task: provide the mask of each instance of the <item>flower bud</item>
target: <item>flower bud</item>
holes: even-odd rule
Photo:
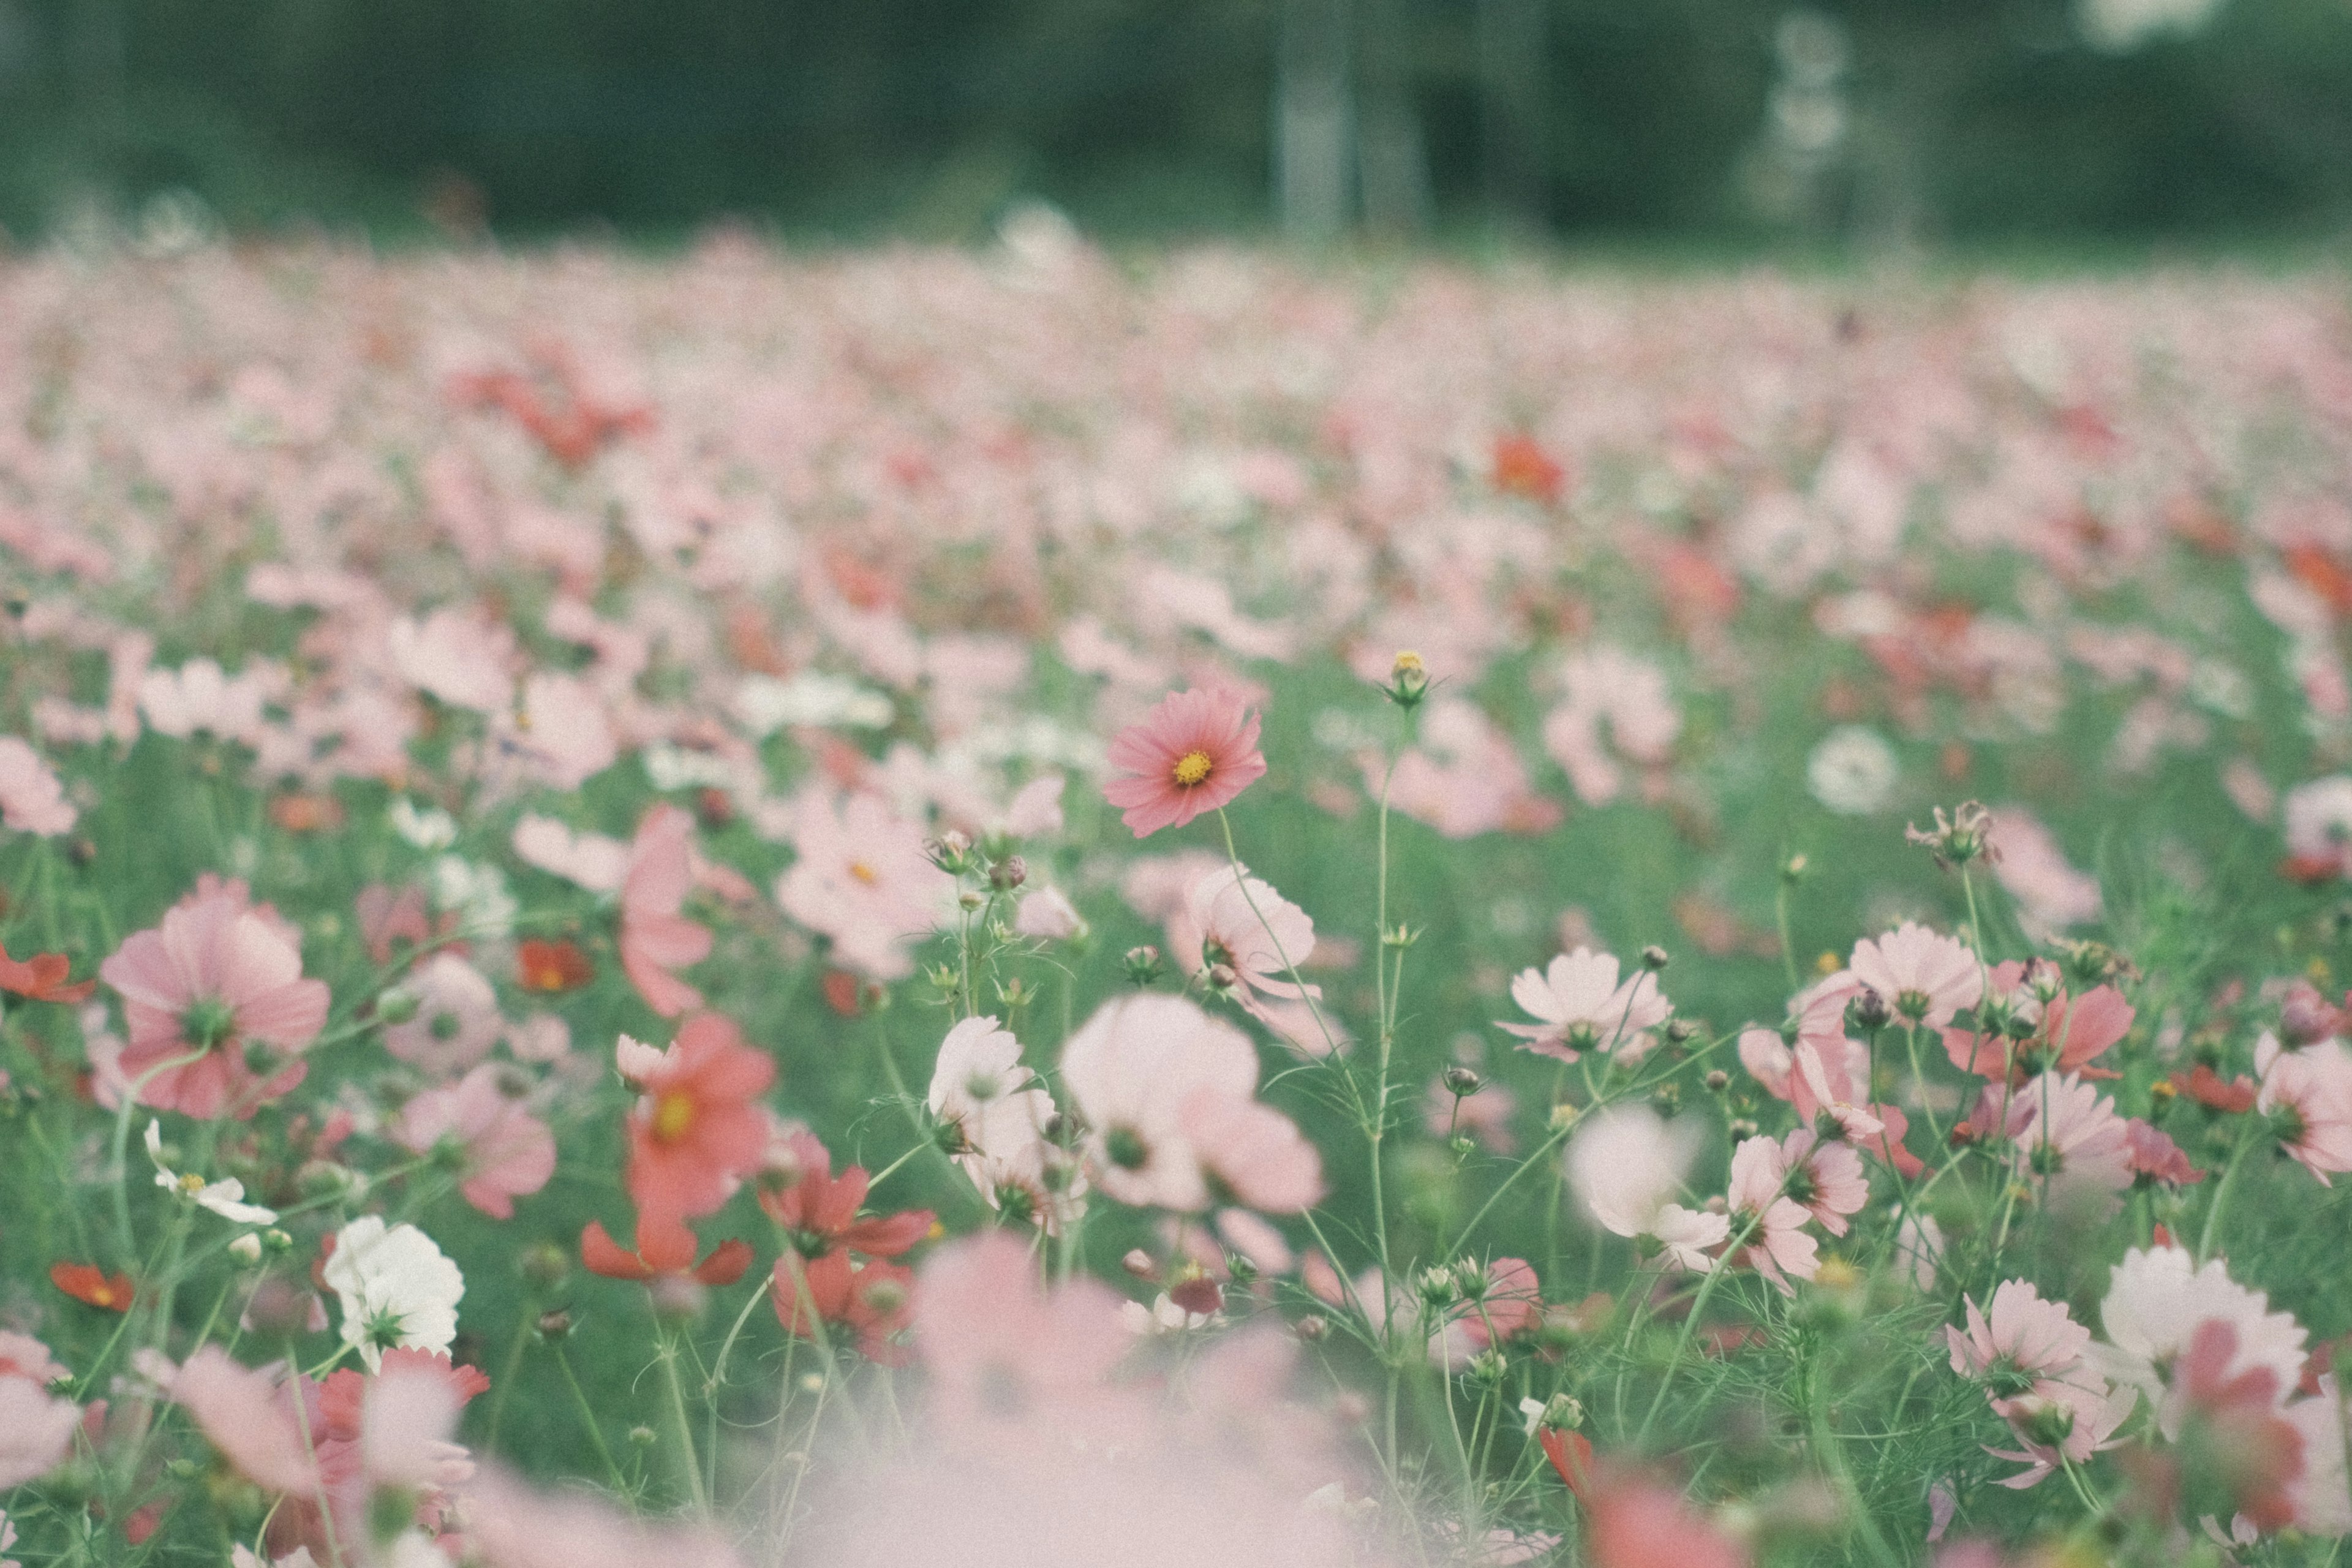
[[[1294,1325],[1294,1331],[1300,1340],[1309,1343],[1320,1342],[1328,1336],[1329,1326],[1327,1319],[1320,1315],[1310,1313],[1300,1318]]]
[[[563,1247],[552,1241],[541,1240],[523,1248],[516,1261],[519,1273],[533,1289],[541,1292],[551,1292],[561,1288],[569,1275],[571,1265],[569,1255]]]
[[[560,1342],[569,1336],[572,1327],[572,1320],[568,1309],[558,1308],[541,1314],[535,1321],[535,1330],[540,1339],[549,1342]]]
[[[1507,1371],[1507,1364],[1502,1355],[1490,1346],[1471,1359],[1465,1370],[1469,1377],[1477,1382],[1492,1384],[1500,1383]]]
[[[1855,1022],[1865,1031],[1875,1031],[1885,1026],[1890,1020],[1891,1014],[1885,999],[1874,989],[1864,985],[1849,1005]]]
[[[1157,1262],[1140,1247],[1131,1249],[1121,1258],[1121,1267],[1133,1277],[1147,1282],[1157,1282],[1160,1273]]]
[[[1123,960],[1127,981],[1139,988],[1150,986],[1159,979],[1162,972],[1161,954],[1156,947],[1145,944],[1128,950]]]
[[[249,1232],[237,1237],[229,1243],[228,1249],[231,1256],[243,1267],[257,1266],[263,1256],[262,1239],[258,1234]]]
[[[1459,1282],[1454,1270],[1444,1267],[1432,1267],[1422,1271],[1416,1281],[1419,1292],[1424,1301],[1433,1306],[1446,1306],[1454,1300],[1459,1290]]]
[[[1727,1089],[1730,1080],[1727,1072],[1720,1068],[1708,1070],[1703,1080],[1705,1086],[1710,1092],[1722,1093]]]
[[[1010,855],[993,864],[989,870],[989,880],[992,887],[999,891],[1009,891],[1021,886],[1027,880],[1027,869],[1024,858],[1018,855]]]
[[[1654,973],[1662,971],[1667,967],[1670,962],[1670,955],[1662,946],[1651,944],[1643,948],[1639,959],[1643,968]]]
[[[1430,684],[1423,657],[1412,650],[1400,650],[1395,657],[1388,684],[1380,689],[1389,700],[1408,711],[1414,710],[1425,696]]]
[[[1443,1080],[1447,1090],[1457,1099],[1468,1097],[1478,1092],[1485,1082],[1476,1071],[1465,1066],[1454,1065],[1444,1069]]]

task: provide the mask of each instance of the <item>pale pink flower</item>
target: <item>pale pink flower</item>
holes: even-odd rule
[[[2332,1038],[2293,1049],[2284,1048],[2276,1037],[2265,1032],[2257,1042],[2255,1065],[2260,1085],[2255,1109],[2271,1121],[2281,1148],[2306,1168],[2324,1185],[2331,1185],[2330,1173],[2352,1171],[2352,1052]]]
[[[1168,921],[1170,953],[1187,974],[1198,974],[1208,965],[1222,964],[1231,970],[1246,1003],[1255,993],[1286,999],[1321,995],[1320,988],[1288,978],[1315,947],[1313,921],[1264,881],[1247,875],[1246,868],[1226,864],[1202,876],[1188,889],[1182,908]]]
[[[0,1490],[15,1487],[46,1475],[66,1458],[82,1415],[78,1405],[49,1394],[47,1385],[68,1375],[67,1369],[52,1361],[46,1346],[26,1335],[0,1331]]]
[[[698,963],[709,955],[713,939],[709,928],[682,916],[683,903],[694,882],[693,819],[677,806],[663,804],[651,808],[640,823],[622,887],[619,947],[623,969],[649,1007],[667,1018],[701,1005],[701,992],[676,976],[675,971]]]
[[[237,1471],[267,1491],[310,1498],[320,1491],[322,1479],[290,1404],[289,1391],[270,1376],[240,1365],[216,1345],[204,1345],[190,1356],[169,1385],[170,1397],[185,1408],[204,1435]],[[322,1429],[318,1411],[306,1411],[313,1436]]]
[[[1621,1237],[1661,1242],[1667,1257],[1685,1270],[1706,1271],[1715,1266],[1708,1249],[1721,1244],[1730,1233],[1727,1215],[1688,1209],[1670,1200],[1681,1191],[1699,1139],[1697,1129],[1685,1121],[1665,1122],[1645,1106],[1617,1106],[1592,1113],[1577,1127],[1563,1158],[1567,1184],[1596,1224]]]
[[[1818,1271],[1817,1242],[1801,1228],[1811,1216],[1809,1210],[1786,1194],[1790,1167],[1781,1146],[1769,1136],[1744,1139],[1734,1150],[1727,1198],[1732,1213],[1732,1230],[1742,1235],[1738,1255],[1785,1293],[1794,1294],[1786,1276],[1811,1280]]]
[[[446,1142],[459,1150],[462,1195],[478,1209],[500,1220],[512,1216],[514,1198],[541,1191],[554,1173],[558,1152],[552,1133],[505,1084],[506,1070],[485,1062],[455,1083],[418,1093],[401,1109],[395,1121],[397,1141],[418,1154],[429,1153]]]
[[[499,750],[529,770],[533,777],[559,791],[574,791],[616,761],[619,753],[604,700],[590,683],[570,675],[537,671],[526,679],[519,710],[511,713],[502,711],[494,721],[493,734]]]
[[[384,1047],[396,1058],[415,1066],[437,1079],[460,1073],[481,1059],[496,1043],[504,1028],[494,987],[472,964],[454,953],[444,952],[430,956],[401,987],[416,1007],[411,1017],[384,1028]]]
[[[915,1306],[914,1348],[928,1374],[929,1411],[940,1433],[952,1445],[1026,1443],[1049,1431],[1108,1436],[1133,1427],[1142,1413],[1135,1395],[1108,1383],[1108,1375],[1129,1352],[1131,1341],[1119,1318],[1119,1300],[1107,1286],[1081,1275],[1047,1292],[1027,1247],[1005,1231],[988,1231],[939,1248],[920,1269]]]
[[[1320,1200],[1324,1192],[1318,1152],[1286,1115],[1249,1097],[1236,1097],[1213,1090],[1197,1090],[1186,1099],[1179,1113],[1181,1132],[1198,1160],[1213,1197],[1269,1213],[1301,1213]]]
[[[577,1494],[541,1495],[488,1466],[468,1486],[465,1518],[467,1544],[486,1568],[742,1568],[740,1555],[714,1532],[693,1526],[656,1526],[641,1523],[612,1506]]]
[[[0,735],[0,824],[14,831],[50,837],[70,831],[78,817],[77,810],[66,800],[62,784],[39,755],[26,741],[15,736]]]
[[[1952,1371],[1983,1383],[1993,1409],[2006,1418],[2024,1395],[2066,1404],[2082,1418],[2105,1401],[2108,1384],[2084,1359],[2092,1340],[2089,1329],[2074,1321],[2064,1302],[2045,1300],[2031,1282],[2012,1279],[1997,1287],[1987,1312],[1970,1297],[1964,1297],[1967,1330],[1946,1325]]]
[[[1940,1029],[1960,1009],[1974,1006],[1983,989],[1983,967],[1974,953],[1961,942],[1907,921],[1882,937],[1857,942],[1848,966],[1857,980],[1881,995],[1891,1013],[1915,1026]]]
[[[298,1058],[324,1026],[331,996],[324,982],[302,977],[299,948],[268,910],[249,908],[241,885],[202,890],[166,911],[159,927],[136,932],[100,966],[101,978],[122,996],[130,1037],[119,1065],[133,1082],[146,1077],[141,1102],[206,1120],[225,1113],[248,1118],[263,1100],[283,1094],[301,1081],[307,1068]],[[263,1074],[256,1061],[265,1054],[283,1060]],[[162,1066],[194,1053],[193,1061]]]
[[[1156,923],[1171,922],[1182,909],[1190,889],[1202,878],[1229,864],[1223,856],[1204,850],[1183,849],[1167,855],[1141,856],[1129,863],[1120,876],[1120,896],[1141,920]]]
[[[921,827],[895,815],[881,796],[856,793],[840,805],[813,787],[795,802],[793,843],[798,858],[777,882],[774,896],[786,914],[832,941],[834,957],[845,967],[873,981],[897,981],[914,970],[908,945],[929,936],[951,906],[953,881],[927,858]]]
[[[1997,1097],[2007,1096],[2004,1133],[2015,1145],[2014,1163],[2021,1178],[2045,1188],[2052,1208],[2097,1218],[2111,1214],[2132,1180],[2128,1130],[2111,1100],[2075,1076],[2042,1073],[2012,1090],[1997,1083],[1984,1090],[1988,1106],[1998,1110]]]
[[[1496,1026],[1523,1038],[1522,1049],[1572,1062],[1585,1050],[1646,1049],[1646,1042],[1638,1037],[1664,1021],[1673,1011],[1650,969],[1639,968],[1621,984],[1617,957],[1582,948],[1555,957],[1546,970],[1525,969],[1511,984],[1513,1001],[1538,1021],[1534,1026],[1500,1020]]]
[[[138,702],[150,730],[182,740],[205,731],[220,739],[252,745],[258,741],[264,727],[263,703],[283,684],[282,671],[257,664],[231,679],[215,659],[197,657],[175,671],[154,667],[146,671],[139,683]]]
[[[1085,921],[1066,894],[1056,888],[1048,887],[1033,889],[1023,896],[1016,910],[1013,929],[1017,935],[1043,941],[1067,941],[1087,929]]]
[[[518,820],[510,840],[514,852],[523,862],[596,893],[606,893],[620,889],[628,868],[631,847],[609,837],[586,831],[577,832],[555,819],[527,813]]]
[[[1563,813],[1557,803],[1533,792],[1514,741],[1481,708],[1465,699],[1439,699],[1429,703],[1423,712],[1413,743],[1395,758],[1392,773],[1384,754],[1368,751],[1359,759],[1367,791],[1377,796],[1385,782],[1391,808],[1429,825],[1444,837],[1465,838],[1496,831],[1542,832],[1556,825]]]
[[[1095,1184],[1120,1203],[1194,1212],[1211,1200],[1202,1152],[1192,1142],[1195,1100],[1249,1100],[1255,1090],[1258,1068],[1255,1047],[1237,1030],[1213,1018],[1186,998],[1140,992],[1107,1002],[1068,1039],[1061,1061],[1063,1081],[1091,1131],[1087,1149]],[[1211,1116],[1206,1131],[1229,1132],[1222,1120]]]
[[[1208,688],[1170,695],[1110,742],[1108,760],[1120,773],[1103,787],[1107,800],[1122,809],[1122,820],[1139,839],[1164,826],[1182,826],[1202,813],[1221,808],[1267,771],[1257,747],[1259,720],[1228,691]]]
[[[927,1095],[927,1105],[942,1128],[942,1145],[992,1208],[1026,1210],[1020,1215],[1057,1232],[1085,1184],[1076,1170],[1064,1170],[1062,1152],[1048,1142],[1045,1130],[1056,1112],[1051,1096],[1022,1061],[1020,1042],[992,1016],[960,1020],[942,1041]],[[1061,1180],[1048,1181],[1049,1170]]]
[[[1065,824],[1062,796],[1067,781],[1060,774],[1039,776],[1021,788],[1008,804],[1001,827],[1007,836],[1019,839],[1061,833]]]
[[[2116,1447],[2122,1440],[2115,1435],[2137,1406],[2139,1394],[2134,1387],[2117,1386],[2099,1401],[2080,1405],[2063,1400],[2042,1401],[2035,1395],[2023,1395],[2014,1402],[2011,1415],[2011,1431],[2021,1446],[2015,1449],[1985,1448],[1994,1457],[2026,1464],[2027,1469],[2000,1479],[2000,1485],[2015,1489],[2028,1489],[2055,1473],[2066,1462],[2081,1466],[2097,1452]],[[2066,1436],[2056,1444],[2037,1440],[2027,1435],[2043,1406],[2064,1413]]]
[[[2189,1350],[2197,1330],[2207,1321],[2226,1321],[2236,1332],[2236,1349],[2224,1382],[2253,1370],[2269,1373],[2282,1396],[2300,1384],[2305,1363],[2306,1331],[2289,1312],[2270,1312],[2266,1295],[2231,1281],[2222,1260],[2212,1258],[2200,1268],[2188,1251],[2176,1246],[2131,1250],[2111,1271],[2110,1286],[2100,1309],[2106,1342],[2092,1344],[2085,1355],[2109,1381],[2137,1389],[2157,1405],[2159,1425],[2167,1436],[2177,1439],[2186,1410],[2166,1394],[2171,1365]]]
[[[1565,771],[1578,795],[1590,805],[1603,805],[1616,799],[1622,788],[1622,770],[1612,753],[1653,767],[1665,762],[1683,724],[1664,672],[1652,662],[1603,645],[1583,650],[1567,659],[1560,673],[1565,700],[1547,715],[1541,730],[1545,748]]]
[[[1998,813],[1989,839],[1998,855],[1992,863],[1993,874],[2018,904],[2021,921],[2030,935],[2042,937],[2098,919],[2104,905],[2098,879],[2072,867],[2051,831],[2021,806],[2009,805]]]
[[[390,626],[386,647],[393,666],[403,679],[447,705],[489,714],[504,713],[511,702],[514,688],[511,668],[517,651],[512,631],[464,610],[452,607],[438,610],[422,622],[404,616]]]

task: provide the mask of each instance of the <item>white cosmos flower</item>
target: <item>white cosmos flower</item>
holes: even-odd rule
[[[163,1161],[160,1121],[150,1121],[144,1134],[145,1148],[156,1170],[155,1185],[192,1198],[199,1206],[239,1225],[268,1225],[277,1222],[277,1212],[265,1206],[243,1203],[244,1189],[240,1181],[233,1177],[207,1184],[195,1175],[184,1175],[171,1171]]]
[[[336,1292],[341,1308],[341,1338],[355,1349],[371,1372],[379,1368],[383,1350],[394,1347],[447,1351],[457,1329],[457,1305],[466,1289],[460,1271],[423,1232],[407,1223],[387,1228],[381,1216],[366,1215],[349,1223],[337,1233],[335,1247],[322,1271],[325,1283]]]
[[[1882,809],[1891,798],[1899,781],[1900,763],[1891,744],[1874,731],[1861,725],[1843,725],[1832,731],[1812,750],[1807,763],[1808,788],[1822,804],[1841,815],[1867,815]]]

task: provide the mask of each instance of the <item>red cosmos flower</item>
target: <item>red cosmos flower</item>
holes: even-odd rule
[[[93,994],[98,981],[90,979],[70,985],[64,984],[71,964],[66,954],[37,954],[22,961],[11,959],[0,944],[0,992],[12,993],[30,1000],[70,1004],[81,1002]]]
[[[134,1300],[135,1289],[131,1277],[121,1272],[110,1277],[96,1266],[58,1262],[48,1270],[52,1283],[61,1291],[89,1305],[111,1311],[127,1312]]]
[[[1999,1034],[1951,1027],[1943,1031],[1947,1052],[1956,1067],[1990,1079],[2020,1083],[2042,1071],[2109,1079],[2120,1075],[2089,1064],[2126,1037],[2137,1012],[2113,986],[2099,985],[2074,998],[2060,989],[2043,1005],[2040,1026],[2029,1038],[2016,1043]],[[2017,997],[2032,976],[2027,965],[2011,961],[1996,966],[1988,979],[1987,998]]]
[[[1492,482],[1495,489],[1504,493],[1519,495],[1546,505],[1557,503],[1563,490],[1567,475],[1565,468],[1543,449],[1531,437],[1517,432],[1497,437],[1493,447]]]
[[[2191,1453],[2196,1479],[2220,1484],[2235,1508],[2264,1533],[2295,1521],[2294,1503],[2290,1489],[2303,1475],[2306,1459],[2303,1432],[2280,1415],[2280,1378],[2273,1367],[2255,1367],[2229,1375],[2240,1344],[2235,1325],[2215,1318],[2200,1324],[2176,1366],[2175,1381],[2186,1398],[2189,1423],[2183,1440]]]
[[[868,1172],[852,1165],[836,1177],[832,1174],[829,1151],[812,1134],[799,1131],[786,1141],[799,1169],[798,1179],[788,1185],[761,1189],[758,1198],[763,1209],[785,1230],[792,1250],[806,1260],[818,1260],[846,1250],[878,1258],[895,1258],[928,1237],[936,1217],[931,1210],[912,1210],[861,1220],[856,1217],[868,1192]]]
[[[695,1247],[690,1233],[679,1243],[685,1219],[711,1213],[724,1205],[740,1178],[759,1169],[768,1139],[768,1119],[757,1101],[775,1079],[775,1065],[766,1055],[745,1045],[735,1023],[718,1014],[700,1014],[686,1021],[671,1047],[637,1078],[643,1094],[628,1118],[627,1191],[639,1210],[638,1240],[670,1253]]]
[[[1593,1477],[1594,1450],[1591,1442],[1580,1433],[1545,1426],[1538,1429],[1538,1440],[1547,1458],[1570,1491],[1581,1501],[1589,1501]]]
[[[2188,1073],[2174,1072],[2168,1080],[2177,1091],[2217,1111],[2232,1114],[2252,1110],[2258,1097],[2258,1087],[2251,1078],[2243,1077],[2223,1081],[2209,1065],[2199,1063]]]
[[[808,1261],[796,1250],[787,1249],[774,1266],[771,1284],[772,1300],[780,1321],[789,1333],[814,1339],[818,1323],[845,1325],[856,1334],[861,1353],[879,1365],[903,1365],[910,1357],[897,1337],[911,1321],[914,1301],[914,1274],[908,1268],[879,1260],[855,1264],[846,1250],[835,1250]]]
[[[517,972],[519,983],[527,990],[559,994],[586,985],[593,978],[594,967],[578,946],[570,941],[525,939],[517,945]]]
[[[1123,809],[1122,821],[1139,838],[1165,826],[1181,826],[1202,814],[1222,807],[1267,771],[1258,746],[1259,719],[1231,694],[1213,689],[1192,689],[1169,696],[1110,741],[1108,761],[1122,773],[1104,785],[1105,799]]]
[[[646,1233],[639,1251],[624,1250],[599,1222],[592,1220],[583,1232],[580,1246],[582,1263],[590,1272],[610,1279],[648,1282],[659,1278],[683,1276],[706,1286],[721,1287],[735,1283],[747,1271],[753,1255],[749,1244],[737,1238],[722,1242],[698,1265],[695,1260],[696,1246],[692,1232],[685,1227]]]

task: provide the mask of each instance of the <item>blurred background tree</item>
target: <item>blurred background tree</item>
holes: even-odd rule
[[[1535,236],[1717,247],[1792,237],[1826,245],[2189,240],[2333,235],[2352,216],[2352,0],[1859,0],[1792,8],[1758,0],[900,0],[872,5],[746,0],[0,0],[0,223],[20,239],[128,222],[159,244],[201,226],[360,225],[384,237],[488,226],[519,237],[604,225],[651,241],[737,216],[803,239],[967,238],[1022,197],[1052,201],[1090,230],[1116,237],[1281,230],[1312,240],[1348,233]]]

